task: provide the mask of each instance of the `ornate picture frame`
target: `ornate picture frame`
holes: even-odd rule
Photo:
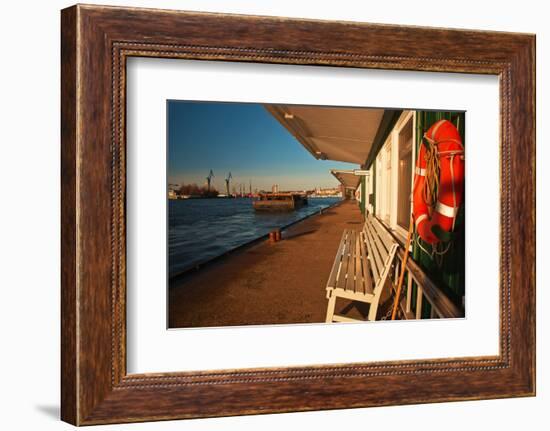
[[[535,395],[535,35],[523,34],[232,15],[161,10],[77,5],[61,11],[62,221],[61,419],[79,425],[406,404],[526,396]],[[468,357],[269,368],[214,370],[129,375],[126,370],[126,245],[125,214],[126,170],[126,59],[137,56],[146,57],[376,69],[486,74],[499,76],[500,98],[500,353],[493,357]]]

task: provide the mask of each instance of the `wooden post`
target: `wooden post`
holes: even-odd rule
[[[416,313],[415,318],[417,319],[421,319],[422,315],[423,292],[422,288],[418,285],[417,284],[417,289],[416,308]]]
[[[406,311],[408,314],[411,310],[412,289],[412,284],[413,280],[409,270],[407,287],[406,298]]]

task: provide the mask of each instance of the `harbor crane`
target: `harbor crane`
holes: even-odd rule
[[[214,176],[213,172],[211,169],[207,178],[206,177],[207,182],[208,192],[210,192],[211,185],[211,181]]]
[[[230,180],[232,179],[232,175],[230,171],[229,173],[226,179],[225,178],[226,186],[226,193],[229,198],[230,195]]]

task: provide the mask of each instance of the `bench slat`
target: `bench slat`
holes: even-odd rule
[[[381,272],[380,273],[380,277],[376,282],[374,289],[375,296],[376,294],[383,288],[391,268],[391,261],[388,261]],[[390,251],[390,255],[392,260],[395,255],[397,247],[397,244],[394,245]]]
[[[377,246],[381,256],[383,263],[384,267],[386,265],[390,250],[386,249],[386,248],[382,240],[377,232],[375,227],[374,224],[371,224],[371,228],[376,241]]]
[[[373,285],[372,278],[370,272],[369,261],[367,256],[367,252],[365,242],[366,241],[365,234],[362,232],[360,236],[360,242],[359,240],[361,251],[361,255],[363,271],[364,287],[364,293],[373,294]]]
[[[354,291],[362,293],[364,292],[364,286],[363,273],[361,253],[361,245],[360,247],[361,239],[360,232],[356,232],[355,251],[355,287]]]
[[[384,244],[386,250],[389,252],[393,243],[393,239],[391,236],[385,229],[381,224],[380,221],[375,218],[371,216],[370,215],[371,222],[374,226],[376,230],[376,231],[382,240]]]
[[[352,259],[351,253],[352,253],[354,241],[354,231],[349,229],[348,234],[348,238],[345,251],[343,265],[343,277],[341,277],[341,283],[339,287],[345,289],[348,283],[350,268],[350,263]]]
[[[355,254],[356,250],[355,248],[357,239],[355,230],[353,230],[351,235],[349,259],[347,276],[346,285],[346,290],[350,291],[355,292]]]
[[[347,299],[354,301],[359,301],[367,303],[371,303],[375,297],[374,294],[355,293],[351,291],[340,289],[334,289],[333,294],[337,297]]]
[[[366,228],[365,231],[365,241],[367,248],[368,254],[367,254],[370,265],[370,270],[371,268],[374,278],[376,281],[379,277],[378,269],[377,265],[375,261],[375,255],[373,250],[373,246],[371,244],[370,234]]]
[[[371,235],[374,240],[375,246],[379,253],[382,262],[382,266],[384,266],[386,262],[388,255],[388,251],[384,246],[382,241],[377,233],[375,228],[372,222],[370,222],[368,228],[370,229]],[[379,268],[378,267],[380,273],[381,271],[380,266]]]
[[[349,264],[350,242],[350,238],[352,234],[352,230],[349,230],[346,240],[343,252],[341,269],[335,287],[340,288],[345,290],[346,286],[347,276]]]
[[[382,272],[381,272],[380,277],[376,282],[374,290],[374,297],[379,300],[383,289],[386,283],[387,278],[391,268],[391,264],[395,256],[398,246],[396,242],[390,250],[389,257]],[[368,320],[376,320],[377,316],[377,306],[375,307],[371,306],[369,310]]]
[[[375,272],[375,280],[378,280],[383,269],[383,259],[380,255],[371,229],[370,223],[367,223],[366,228],[367,236],[368,240],[367,241],[367,245],[369,248],[369,255],[371,258],[371,266]]]
[[[340,315],[336,315],[336,313],[333,317],[333,321],[336,322],[345,322],[352,323],[363,322],[362,320],[356,319],[351,318]]]
[[[327,288],[332,288],[336,287],[336,282],[339,271],[340,272],[342,261],[343,252],[348,234],[348,230],[344,230],[338,249],[333,266],[331,270],[327,284]]]

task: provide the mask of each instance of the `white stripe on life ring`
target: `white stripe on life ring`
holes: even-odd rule
[[[439,128],[446,120],[442,119],[443,120],[439,120],[433,127],[431,139],[435,141],[435,136]]]
[[[442,215],[447,217],[449,218],[455,218],[458,211],[458,208],[449,206],[439,201],[438,201],[436,205],[435,210],[436,211]]]
[[[428,215],[426,214],[422,214],[416,219],[415,224],[416,229],[418,229],[419,224],[424,220],[428,218]]]
[[[420,176],[425,176],[426,174],[426,169],[415,167],[415,173]]]

